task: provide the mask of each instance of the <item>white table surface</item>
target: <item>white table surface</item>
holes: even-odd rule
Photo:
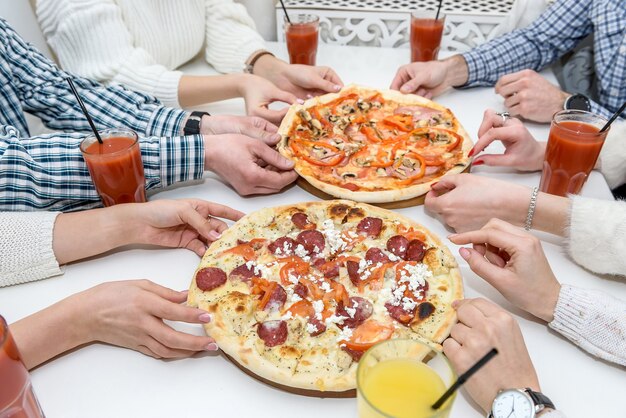
[[[160,361],[129,350],[101,344],[93,344],[62,356],[32,372],[34,387],[48,418],[91,417],[300,417],[356,417],[355,399],[321,399],[304,397],[283,392],[252,379],[219,355],[205,354],[184,360]],[[624,369],[595,359],[530,317],[513,308],[491,287],[471,272],[453,244],[448,243],[461,266],[467,297],[484,297],[494,300],[513,312],[520,323],[544,392],[570,417],[622,417],[626,408],[626,376]],[[132,248],[114,252],[66,267],[64,276],[0,290],[0,311],[10,323],[45,307],[69,295],[105,281],[138,278],[148,278],[163,285],[182,290],[188,287],[200,259],[189,251],[146,248]],[[406,63],[408,51],[365,47],[340,47],[321,44],[317,63],[333,66],[346,83],[353,82],[380,88],[388,87],[398,65]],[[216,178],[208,174],[204,180],[153,195],[150,199],[194,197],[220,202],[247,212],[265,207],[318,199],[296,186],[276,195],[242,198]],[[564,254],[556,237],[546,236],[545,250],[555,273],[561,281],[585,287],[597,288],[626,300],[626,285],[616,280],[596,277],[570,261]],[[502,99],[494,94],[491,87],[449,92],[437,100],[453,110],[470,134],[476,135],[485,108],[502,109]],[[521,174],[499,169],[478,167],[473,172],[531,186],[538,184],[540,174]],[[450,232],[420,207],[397,210],[423,224],[443,238]],[[584,195],[604,199],[613,199],[601,173],[594,172],[583,190]],[[478,417],[482,415],[463,392],[454,405],[451,417]],[[242,100],[232,100],[207,107],[214,113],[243,114]],[[205,64],[195,61],[184,69],[189,73],[212,72]],[[548,126],[529,125],[538,139],[547,139]],[[199,334],[203,332],[199,326],[175,323],[176,328]],[[285,47],[274,43],[271,47],[279,56],[286,57]]]

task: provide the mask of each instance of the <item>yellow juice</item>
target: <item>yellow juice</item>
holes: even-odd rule
[[[431,406],[446,390],[444,383],[437,373],[424,363],[405,359],[394,359],[380,362],[372,367],[364,378],[361,384],[358,402],[359,418],[378,418],[382,416],[369,405],[374,406],[386,416],[397,418],[425,418],[446,416],[447,412],[437,416],[437,411],[432,410]]]

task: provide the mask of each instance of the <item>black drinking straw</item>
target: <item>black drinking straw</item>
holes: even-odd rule
[[[438,19],[442,5],[443,0],[439,0],[439,3],[436,15],[435,20],[439,20]],[[282,0],[281,1],[282,3]]]
[[[291,24],[291,21],[288,14],[285,6],[283,0],[280,0],[280,3],[284,12],[286,18],[289,24]]]
[[[624,102],[620,108],[615,112],[604,126],[599,132],[603,132],[607,130],[614,121],[623,113],[626,108],[626,102]]]
[[[432,409],[439,409],[452,394],[462,385],[476,372],[495,356],[498,352],[496,348],[492,348],[490,351],[479,360],[466,372],[458,377],[458,378],[438,400],[432,405]]]
[[[70,86],[71,89],[78,102],[80,107],[86,118],[97,139],[100,144],[104,144],[94,124],[92,119],[88,113],[86,108],[76,89],[71,77],[67,77],[66,80]]]

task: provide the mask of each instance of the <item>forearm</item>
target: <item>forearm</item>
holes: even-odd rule
[[[83,344],[89,342],[85,328],[78,320],[82,315],[80,311],[81,302],[78,295],[74,295],[38,312],[20,320],[10,325],[11,331],[27,369],[31,369],[48,360],[64,352]]]
[[[446,81],[445,79],[444,84],[453,87],[464,86],[467,82],[469,74],[468,69],[468,65],[463,55],[455,55],[442,61],[447,65]]]
[[[199,76],[185,75],[181,77],[179,85],[179,100],[181,107],[190,107],[200,105],[206,103],[219,101],[242,96],[242,90],[251,76],[244,74],[228,74],[230,75],[207,76]]]

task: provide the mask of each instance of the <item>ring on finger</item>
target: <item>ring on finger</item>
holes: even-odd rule
[[[502,117],[502,125],[504,125],[505,124],[507,120],[511,118],[511,116],[509,112],[496,112],[496,116],[497,115],[501,117]]]

